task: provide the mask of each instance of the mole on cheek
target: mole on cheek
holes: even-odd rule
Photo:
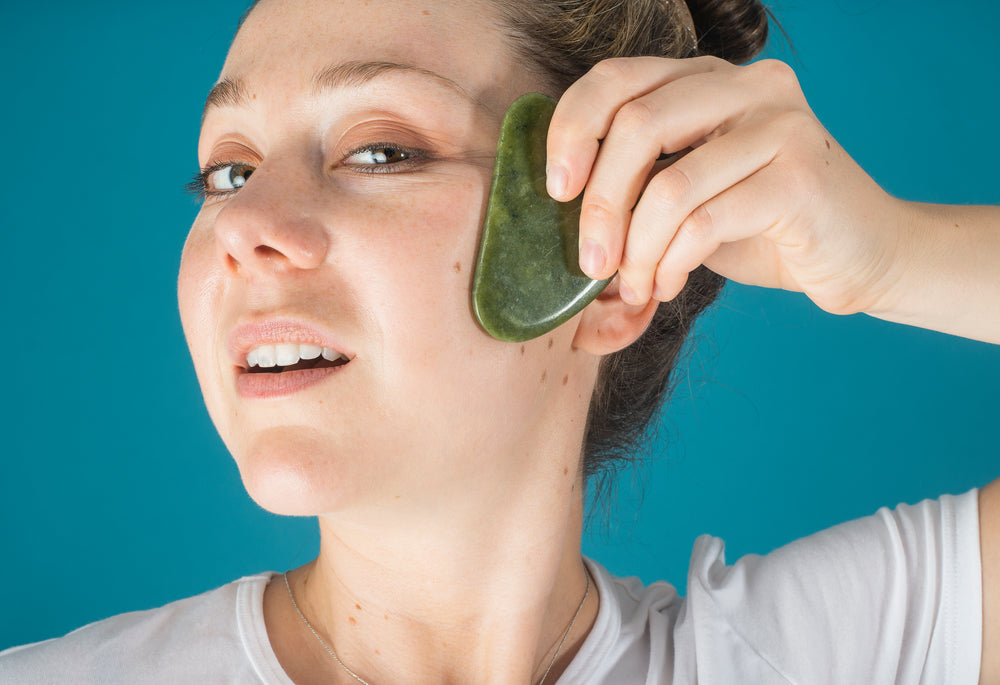
[[[547,370],[543,370],[540,381],[541,383],[545,383],[545,382],[547,378]]]
[[[357,623],[356,619],[353,616],[349,616],[349,621],[352,626],[356,625]]]
[[[548,349],[552,349],[552,348],[554,344],[554,338],[550,338],[548,344]]]
[[[461,272],[461,263],[457,261],[456,261],[453,267],[454,272],[457,274]]]
[[[520,354],[523,356],[525,353],[525,347],[523,344],[520,348]]]
[[[562,381],[562,385],[564,385],[564,386],[568,384],[568,379],[569,379],[568,375],[565,375]]]

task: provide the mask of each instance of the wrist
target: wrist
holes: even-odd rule
[[[871,295],[866,306],[859,311],[875,317],[895,321],[920,316],[916,308],[918,301],[914,296],[914,286],[924,278],[923,272],[926,265],[927,242],[933,239],[933,232],[929,230],[930,221],[918,204],[898,199],[887,195],[886,208],[880,215],[877,225],[881,235],[880,259],[881,263],[869,285]]]

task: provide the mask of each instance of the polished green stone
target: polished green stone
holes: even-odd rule
[[[546,134],[555,106],[553,98],[537,93],[529,93],[516,100],[507,111],[502,124],[491,192],[478,255],[472,290],[473,307],[476,318],[491,336],[504,341],[519,342],[538,337],[564,323],[597,297],[609,281],[589,279],[579,268],[578,241],[580,198],[564,203],[552,200],[545,188]]]

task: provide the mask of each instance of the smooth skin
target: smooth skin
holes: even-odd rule
[[[776,64],[736,69],[713,60],[604,62],[561,99],[551,138],[550,160],[566,169],[566,195],[586,191],[582,235],[604,247],[603,273],[611,274],[623,253],[622,280],[559,330],[522,346],[495,342],[476,325],[469,306],[471,278],[501,115],[518,94],[545,88],[512,53],[490,2],[430,0],[264,0],[250,15],[231,47],[220,78],[241,86],[206,111],[198,148],[201,165],[239,164],[233,177],[217,166],[211,182],[238,177],[245,185],[212,188],[185,244],[178,287],[182,320],[207,407],[254,500],[273,512],[319,517],[320,557],[288,574],[300,607],[345,663],[372,683],[538,683],[583,595],[588,579],[579,553],[583,513],[580,455],[586,414],[600,358],[635,341],[654,313],[653,285],[668,300],[698,260],[744,281],[802,289],[833,311],[927,300],[923,273],[950,273],[948,265],[917,262],[925,243],[899,238],[896,252],[867,235],[872,226],[907,225],[901,212],[811,119],[789,69]],[[238,366],[226,346],[234,326],[292,317],[328,334],[352,360],[334,376],[286,397],[247,398],[237,391]],[[293,611],[280,576],[265,591],[263,616],[281,667],[298,685],[356,682],[330,658]],[[601,597],[592,591],[546,682],[556,683],[592,627]],[[983,491],[985,568],[997,568],[994,528],[1000,515],[992,485]],[[957,333],[996,341],[996,320],[941,311]],[[671,180],[645,184],[659,151],[698,147],[669,169]],[[992,210],[966,210],[960,222],[966,235],[996,220]],[[987,645],[994,644],[996,578],[986,579]],[[767,248],[780,233],[783,245],[800,245],[805,233],[819,236],[807,250]],[[977,263],[956,239],[952,257],[963,269]],[[985,227],[975,249],[997,254],[995,238]],[[973,272],[968,279],[984,292],[997,274]],[[836,230],[803,216],[818,204]],[[984,648],[984,683],[993,676],[995,653]],[[402,65],[388,70],[348,68],[360,62]],[[859,210],[859,192],[870,198],[874,220]],[[663,255],[689,243],[662,271]],[[977,321],[993,328],[980,333],[961,328]],[[909,286],[885,287],[887,273]],[[822,266],[847,264],[848,277]],[[686,216],[707,216],[713,221],[685,224]],[[782,232],[766,230],[786,214]]]
[[[511,52],[490,3],[417,0],[263,0],[247,18],[229,51],[220,79],[231,86],[204,114],[198,162],[212,171],[206,200],[185,243],[178,284],[181,318],[209,412],[253,499],[271,512],[319,517],[320,557],[288,575],[300,608],[346,664],[371,683],[538,683],[585,594],[587,577],[580,553],[583,513],[580,455],[586,414],[601,355],[628,344],[643,331],[652,310],[612,298],[549,335],[521,345],[495,341],[477,325],[470,308],[471,275],[488,194],[502,113],[518,95],[544,87]],[[251,399],[238,393],[239,363],[226,348],[229,335],[238,325],[264,323],[290,317],[323,332],[352,360],[326,380],[284,397]],[[297,685],[357,682],[335,663],[294,612],[281,577],[269,584],[264,599],[265,624],[278,661]],[[545,683],[555,683],[598,615],[599,595],[592,590]]]
[[[675,298],[692,270],[701,264],[737,282],[802,292],[824,310],[838,314],[866,313],[875,317],[1000,344],[1000,209],[993,207],[956,207],[906,202],[890,197],[850,158],[810,111],[791,67],[769,59],[742,68],[712,57],[683,60],[648,58],[608,60],[597,65],[563,94],[551,123],[548,144],[548,185],[551,196],[564,201],[584,193],[580,233],[581,268],[593,278],[606,278],[618,271],[618,293],[634,306]],[[983,566],[983,637],[980,683],[1000,683],[1000,480],[980,490],[980,531]],[[665,170],[654,167],[657,156],[688,151]]]

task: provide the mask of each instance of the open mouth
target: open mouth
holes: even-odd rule
[[[252,367],[247,370],[247,373],[255,374],[266,373],[280,373],[292,371],[312,369],[331,368],[343,365],[347,363],[347,359],[340,359],[336,361],[330,361],[321,358],[314,360],[305,360],[289,366],[257,367]]]
[[[332,349],[315,345],[288,343],[280,343],[271,345],[261,345],[251,349],[247,355],[245,372],[250,374],[273,373],[280,373],[303,370],[332,368],[344,365],[349,361],[346,356]]]

